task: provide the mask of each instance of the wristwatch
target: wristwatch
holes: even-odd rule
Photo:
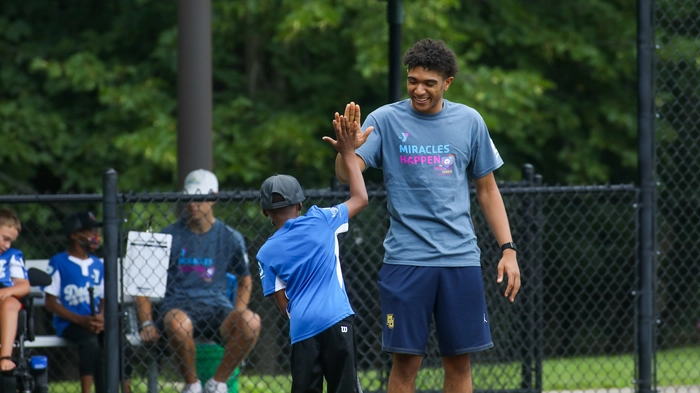
[[[515,243],[511,241],[509,242],[507,242],[500,246],[500,249],[502,252],[506,250],[507,249],[512,249],[517,252],[517,248]]]

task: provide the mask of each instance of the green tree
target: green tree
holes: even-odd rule
[[[176,180],[176,136],[177,4],[152,0],[93,1],[85,3],[30,1],[0,3],[0,144],[0,175],[2,192],[67,192],[100,190],[102,171],[112,167],[119,171],[121,189],[173,190]],[[633,3],[621,0],[591,0],[586,2],[451,0],[436,0],[428,2],[404,1],[403,50],[422,37],[441,38],[458,54],[461,71],[445,97],[475,107],[484,117],[507,165],[497,174],[499,180],[518,180],[521,164],[532,162],[548,183],[632,182],[636,163],[635,10]],[[332,132],[331,117],[351,100],[362,104],[364,115],[386,102],[388,37],[385,2],[374,0],[213,1],[214,166],[224,188],[255,187],[270,173],[285,171],[300,177],[307,187],[326,187],[333,176],[333,151],[320,138]]]

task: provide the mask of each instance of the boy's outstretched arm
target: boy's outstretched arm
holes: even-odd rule
[[[368,197],[362,173],[355,152],[355,142],[356,134],[355,130],[358,124],[352,121],[347,116],[340,116],[337,112],[333,121],[333,125],[336,133],[337,141],[329,137],[322,138],[331,144],[338,152],[342,158],[342,160],[348,170],[348,176],[350,191],[350,199],[345,202],[348,209],[348,218],[351,218],[358,213],[368,205]],[[367,129],[366,134],[370,133],[373,129]]]

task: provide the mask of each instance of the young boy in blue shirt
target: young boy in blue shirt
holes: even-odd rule
[[[91,212],[81,211],[70,215],[63,220],[62,225],[69,244],[67,250],[57,254],[50,258],[47,272],[52,276],[52,284],[43,288],[46,296],[45,303],[46,309],[54,314],[53,323],[57,335],[77,344],[79,353],[79,370],[82,393],[90,393],[93,383],[97,392],[102,391],[104,381],[102,357],[104,322],[103,296],[104,288],[104,264],[94,253],[101,243],[99,228],[102,225]]]
[[[8,209],[0,209],[0,347],[0,371],[8,372],[17,367],[11,357],[18,324],[18,315],[23,306],[19,299],[31,292],[22,252],[12,247],[12,243],[16,240],[21,230],[21,225],[20,221],[14,212]]]
[[[305,197],[297,180],[289,175],[276,175],[266,179],[261,188],[260,196],[263,215],[270,218],[277,230],[260,249],[257,255],[264,296],[273,295],[282,313],[290,318],[292,389],[292,393],[311,392],[322,392],[324,376],[330,393],[357,393],[362,391],[357,372],[356,345],[353,323],[354,315],[345,288],[340,265],[337,234],[347,232],[348,220],[367,206],[368,198],[362,174],[355,158],[355,126],[347,118],[336,113],[333,123],[337,138],[324,137],[341,155],[349,168],[350,200],[330,208],[311,207],[305,215],[300,214]]]

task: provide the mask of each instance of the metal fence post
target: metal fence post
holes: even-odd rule
[[[534,331],[533,317],[535,310],[532,303],[532,288],[530,280],[534,273],[532,269],[533,251],[535,244],[535,238],[532,231],[534,219],[533,198],[527,193],[523,198],[518,219],[521,232],[518,241],[520,245],[518,259],[521,271],[521,277],[524,283],[518,298],[520,304],[522,325],[521,364],[521,390],[532,391],[533,373],[533,367]],[[522,181],[527,188],[533,186],[534,180],[534,166],[526,163],[522,168]]]
[[[535,378],[535,391],[543,391],[543,382],[542,378],[543,368],[543,311],[544,307],[543,300],[543,293],[544,289],[543,284],[543,244],[544,240],[543,229],[543,197],[538,193],[533,195],[533,232],[532,257],[531,261],[533,266],[531,280],[532,281],[534,310],[533,317],[533,338]],[[537,187],[541,187],[543,183],[543,178],[541,174],[536,174],[532,186]]]
[[[104,239],[104,275],[105,329],[106,379],[106,393],[119,393],[120,345],[120,331],[118,303],[118,234],[117,201],[117,172],[113,169],[109,169],[103,175],[103,213],[104,225],[103,229]]]
[[[387,13],[389,29],[389,102],[395,102],[400,100],[402,85],[401,81],[402,61],[401,47],[402,25],[404,16],[403,13],[403,0],[388,0],[387,9]]]
[[[636,386],[639,393],[650,393],[655,384],[653,370],[655,332],[654,323],[654,266],[656,242],[655,237],[655,197],[654,174],[655,162],[653,120],[653,72],[651,36],[652,32],[652,13],[651,0],[637,0],[637,54],[638,104],[638,168],[640,191],[638,263],[639,277],[638,284],[639,294],[637,306],[638,310],[638,346]]]

